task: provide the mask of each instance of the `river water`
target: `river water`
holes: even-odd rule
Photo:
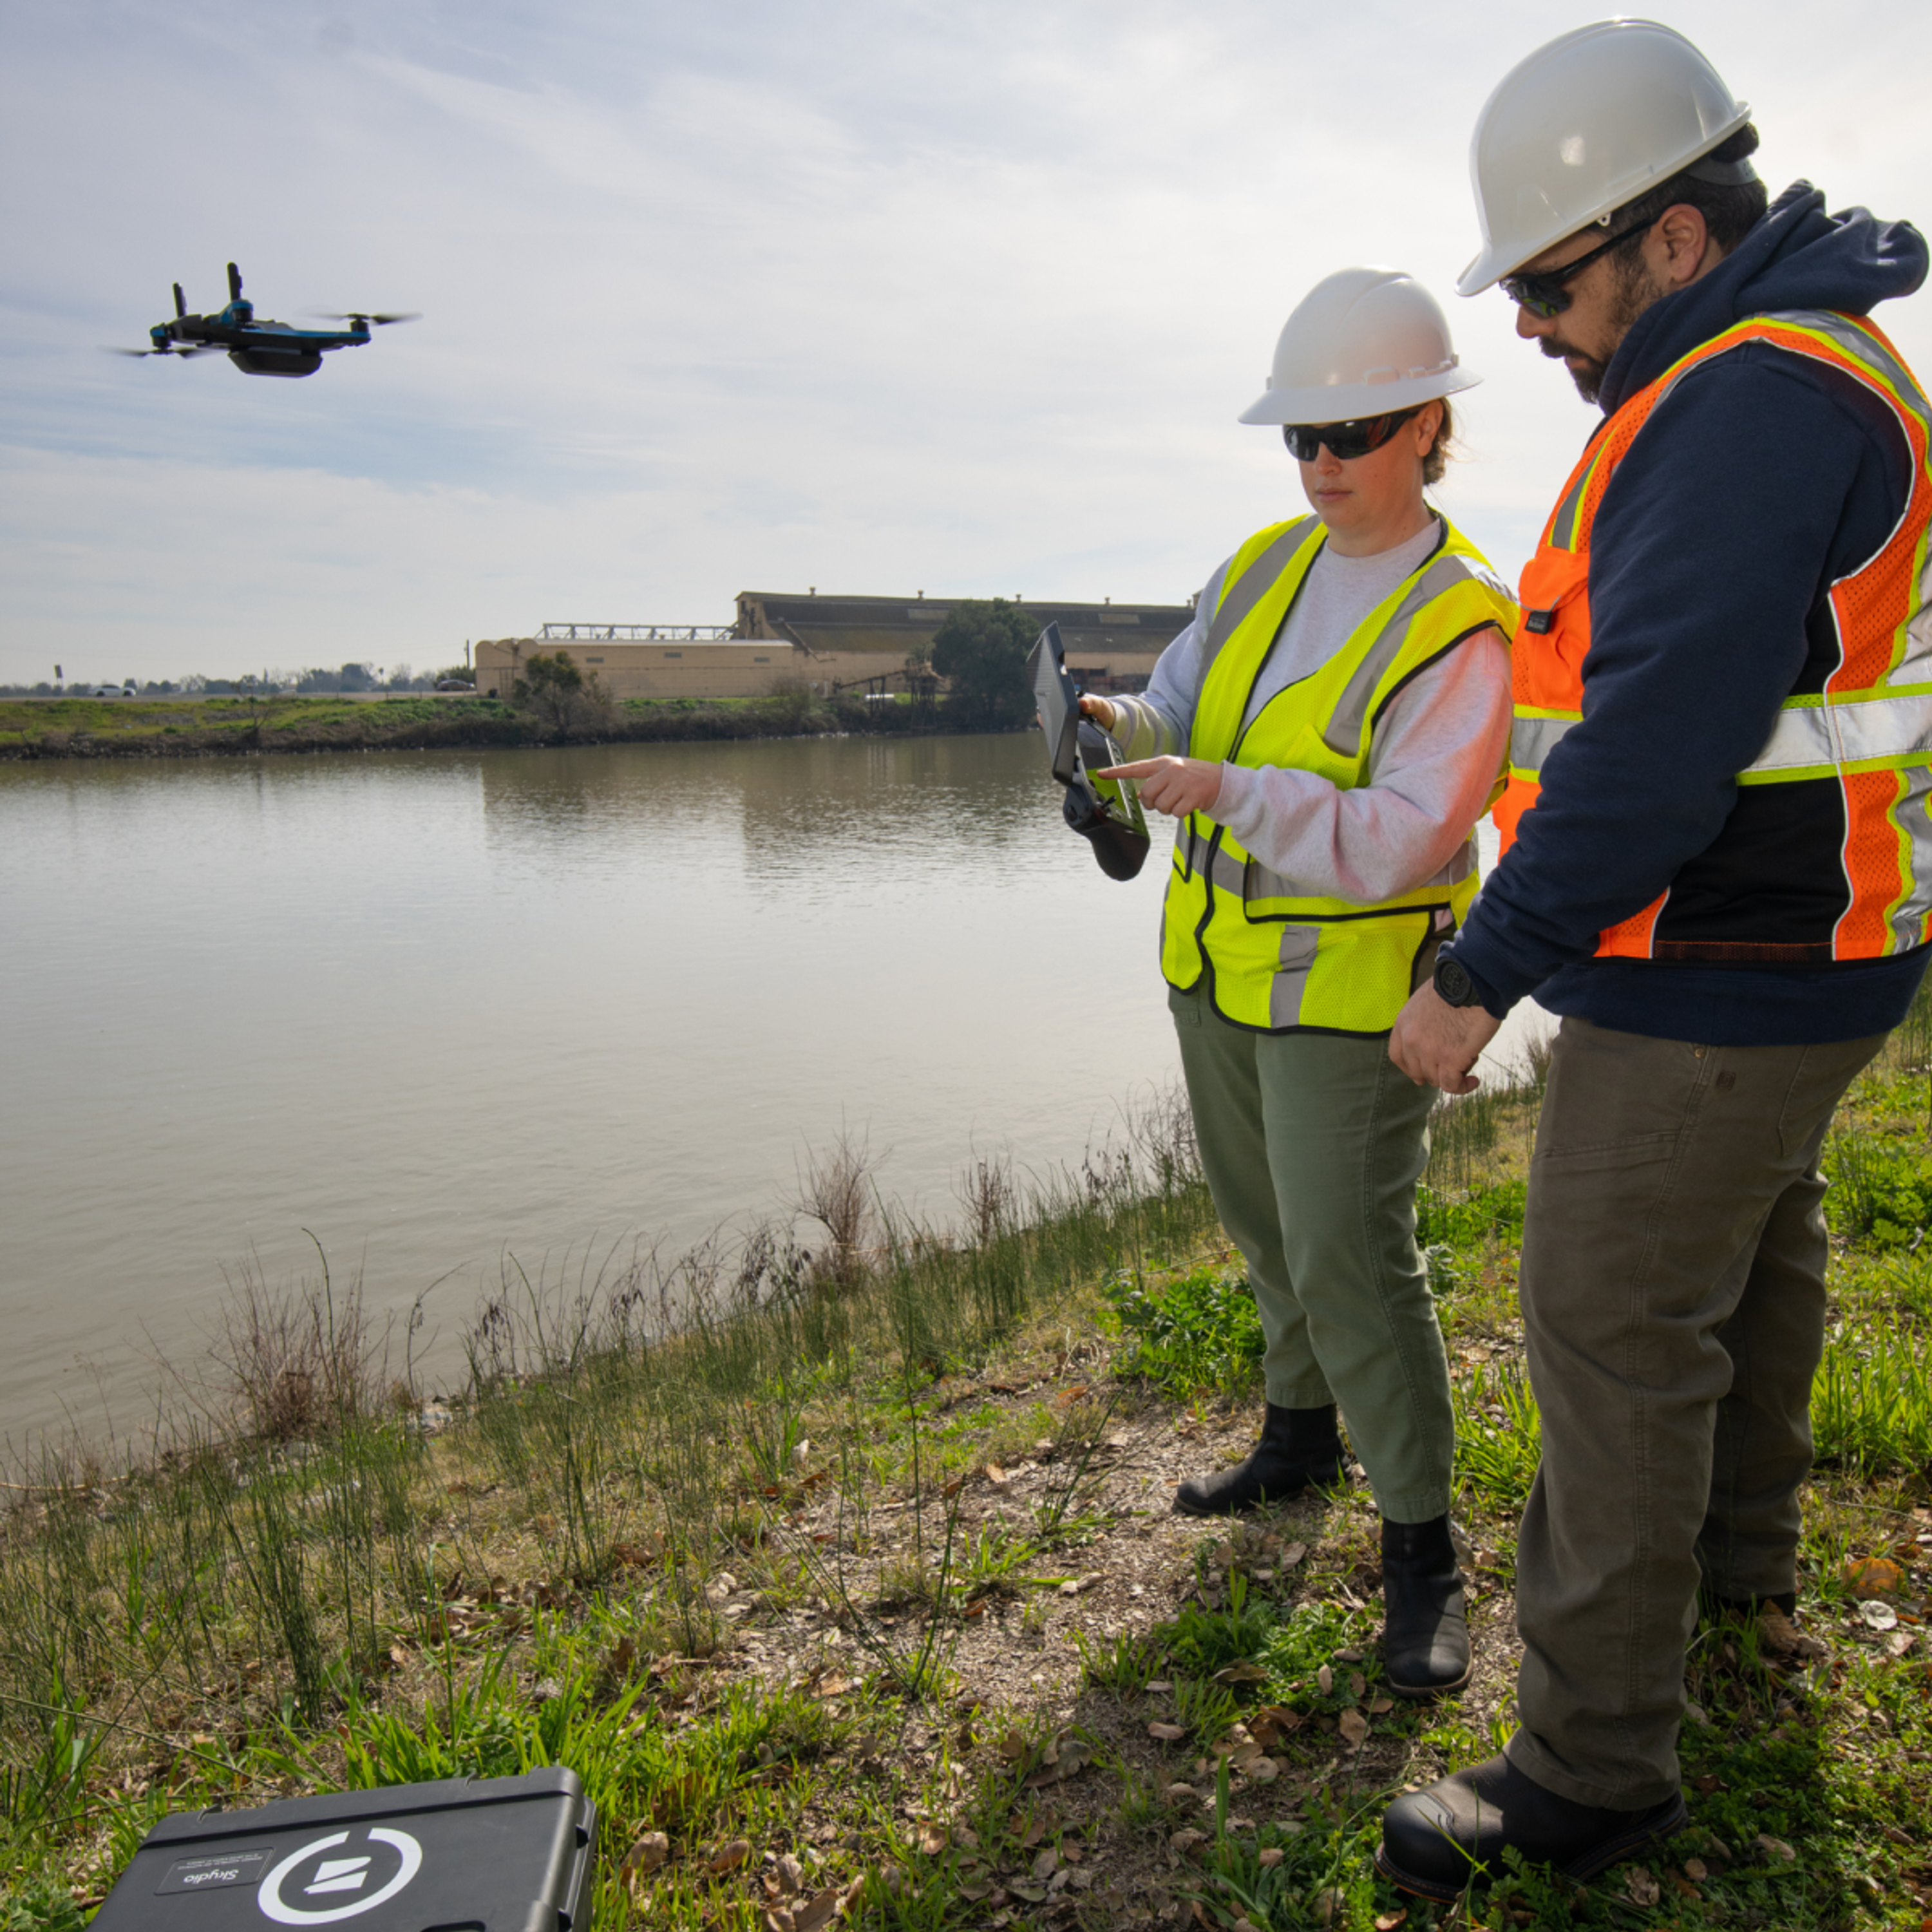
[[[160,1358],[190,1364],[206,1346],[227,1279],[253,1269],[272,1287],[318,1274],[314,1234],[339,1283],[360,1272],[371,1305],[400,1312],[428,1288],[431,1378],[457,1375],[460,1322],[512,1256],[531,1272],[643,1236],[672,1253],[719,1226],[781,1211],[806,1158],[846,1132],[869,1144],[884,1195],[936,1221],[955,1218],[956,1179],[974,1156],[1010,1152],[1022,1170],[1075,1163],[1177,1065],[1155,964],[1161,851],[1132,884],[1108,881],[1066,829],[1030,734],[160,763],[0,764],[0,985],[6,1022],[0,1132],[0,1432],[11,1439],[69,1420],[91,1435],[137,1426]]]

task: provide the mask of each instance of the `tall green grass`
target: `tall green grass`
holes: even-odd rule
[[[864,1537],[882,1484],[910,1480],[920,1509],[911,1616],[847,1606],[884,1678],[917,1699],[940,1688],[964,1558],[942,1498],[950,1451],[921,1405],[935,1376],[976,1367],[1024,1320],[1101,1274],[1154,1269],[1197,1248],[1214,1220],[1184,1113],[1169,1099],[1075,1169],[1003,1192],[971,1240],[880,1207],[871,1244],[821,1270],[781,1230],[706,1244],[662,1266],[651,1253],[602,1250],[530,1274],[512,1264],[466,1332],[470,1380],[448,1441],[434,1448],[389,1401],[385,1354],[325,1275],[284,1304],[254,1282],[232,1304],[228,1386],[176,1384],[143,1462],[108,1474],[72,1448],[16,1460],[0,1566],[0,1870],[30,1874],[107,1816],[128,1848],[171,1802],[259,1802],[295,1783],[442,1774],[447,1767],[602,1762],[626,1790],[674,1771],[679,1750],[639,1730],[624,1700],[630,1668],[585,1652],[582,1631],[622,1612],[606,1646],[628,1659],[706,1657],[722,1636],[710,1583],[728,1563],[775,1592],[841,1592],[840,1553]],[[490,1676],[490,1653],[534,1618],[578,1632],[550,1646],[560,1693],[536,1702]],[[840,1530],[830,1550],[783,1530],[807,1479],[835,1485]],[[518,1536],[539,1574],[518,1603],[502,1600],[490,1566],[504,1535]],[[414,1658],[435,1662],[442,1692],[419,1708],[385,1697],[389,1673]],[[821,1715],[746,1710],[733,1717],[754,1750],[784,1726],[808,1740]]]

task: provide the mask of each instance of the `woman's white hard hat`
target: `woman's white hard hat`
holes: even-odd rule
[[[1506,74],[1484,106],[1472,140],[1469,160],[1483,247],[1456,282],[1460,295],[1476,295],[1567,236],[1595,223],[1708,153],[1749,122],[1749,105],[1736,100],[1709,62],[1691,42],[1672,28],[1646,20],[1612,19],[1577,28],[1541,46]],[[1748,164],[1712,164],[1728,179],[1754,178]]]
[[[1482,379],[1459,364],[1443,310],[1427,291],[1408,274],[1384,267],[1357,266],[1340,270],[1318,283],[1296,307],[1280,334],[1267,390],[1239,418],[1243,423],[1264,424],[1342,422],[1400,410],[1473,386]]]

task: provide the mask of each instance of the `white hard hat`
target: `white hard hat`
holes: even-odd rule
[[[1616,18],[1580,28],[1543,46],[1506,74],[1484,104],[1472,141],[1470,166],[1483,242],[1480,251],[1457,280],[1462,296],[1478,294],[1558,241],[1604,217],[1714,149],[1750,118],[1700,50],[1675,30],[1651,21]],[[1724,166],[1726,180],[1754,178],[1747,164]]]
[[[1294,308],[1280,335],[1267,390],[1239,418],[1246,424],[1339,422],[1406,408],[1473,386],[1482,379],[1459,365],[1443,310],[1431,296],[1408,274],[1385,268],[1359,266],[1339,270],[1316,284]]]

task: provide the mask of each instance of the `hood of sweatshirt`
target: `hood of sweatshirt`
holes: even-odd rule
[[[1880,302],[1913,293],[1926,279],[1929,257],[1925,239],[1910,222],[1880,222],[1862,207],[1828,214],[1821,192],[1801,180],[1784,191],[1732,253],[1702,278],[1658,302],[1635,322],[1607,366],[1600,404],[1606,416],[1684,355],[1739,320],[1769,312],[1822,308],[1867,316]]]

